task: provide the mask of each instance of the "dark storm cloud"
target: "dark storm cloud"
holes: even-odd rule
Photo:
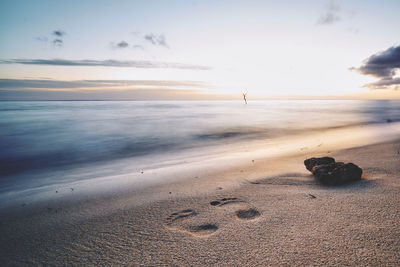
[[[389,48],[381,52],[372,55],[364,61],[362,65],[358,68],[350,68],[351,70],[355,70],[359,71],[362,75],[370,75],[381,79],[377,82],[365,85],[367,87],[372,89],[385,88],[395,88],[400,86],[400,78],[396,77],[397,72],[400,70],[400,45]]]
[[[144,39],[151,43],[151,44],[161,46],[168,47],[167,42],[166,44],[166,39],[164,35],[156,35],[152,33],[150,34],[146,34],[144,37]]]
[[[210,67],[195,65],[176,63],[146,61],[126,60],[128,61],[114,60],[77,60],[55,59],[13,59],[9,60],[0,60],[0,64],[13,64],[36,65],[41,65],[64,66],[80,66],[103,67],[119,67],[142,68],[147,68],[151,69],[158,68],[183,69],[194,70],[210,70]]]
[[[332,24],[340,20],[341,19],[339,15],[341,8],[336,0],[330,0],[328,4],[327,5],[325,12],[320,16],[317,22],[317,24],[326,25]]]

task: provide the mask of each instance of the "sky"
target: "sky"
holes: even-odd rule
[[[400,0],[319,0],[275,1],[257,0],[239,1],[211,0],[81,1],[64,1],[44,0],[28,1],[16,0],[12,1],[2,0],[0,4],[0,100],[18,99],[33,100],[62,99],[85,100],[91,99],[121,100],[241,99],[242,92],[247,91],[248,99],[277,98],[400,98],[400,19]]]

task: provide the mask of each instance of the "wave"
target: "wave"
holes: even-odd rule
[[[305,134],[309,131],[320,131],[379,123],[400,122],[400,102],[346,102],[340,101],[304,102],[300,101],[264,102],[245,106],[240,102],[160,102],[114,102],[110,101],[76,102],[14,102],[0,103],[0,176],[4,178],[18,174],[49,169],[70,169],[93,164],[100,164],[110,161],[127,158],[140,158],[153,155],[167,157],[171,152],[192,151],[198,148],[202,148],[234,145],[255,140],[272,140],[277,137],[301,134]]]

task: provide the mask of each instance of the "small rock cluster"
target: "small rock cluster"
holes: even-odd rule
[[[359,180],[361,179],[362,169],[356,165],[352,163],[335,162],[335,159],[331,157],[323,157],[319,158],[310,158],[305,160],[304,163],[307,169],[312,172],[316,180],[320,183],[324,185],[340,185]]]

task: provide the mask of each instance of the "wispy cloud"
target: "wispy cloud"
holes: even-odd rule
[[[98,89],[105,88],[109,89],[114,88],[129,88],[133,89],[138,87],[173,88],[204,88],[208,86],[205,83],[197,81],[152,80],[83,80],[69,81],[61,80],[39,79],[0,79],[0,88],[3,89],[64,89],[91,88],[96,88]]]
[[[341,18],[340,16],[341,6],[340,6],[338,1],[336,0],[330,0],[327,4],[326,9],[324,12],[319,18],[317,22],[317,24],[323,25],[327,25],[332,24],[340,20]]]
[[[59,38],[63,37],[66,33],[64,31],[60,30],[54,30],[52,33],[52,35],[57,36],[55,37]]]
[[[120,42],[116,45],[120,48],[125,48],[129,46],[129,45],[126,41],[122,41]]]
[[[110,44],[112,49],[119,49],[128,48],[130,46],[128,42],[124,41],[120,41],[122,42],[114,43],[113,42]]]
[[[65,31],[59,30],[55,30],[51,32],[49,37],[45,36],[41,36],[34,38],[37,40],[41,42],[48,43],[50,40],[50,44],[51,44],[55,47],[61,47],[64,45],[64,41],[63,38],[66,34]]]
[[[389,48],[385,50],[372,55],[365,60],[362,65],[358,68],[353,67],[349,70],[355,70],[359,71],[362,75],[370,75],[376,77],[381,79],[376,82],[364,85],[367,87],[373,89],[378,89],[382,88],[389,89],[400,89],[400,78],[396,76],[400,69],[400,45]]]
[[[152,33],[144,35],[144,39],[154,45],[163,46],[168,48],[169,46],[167,45],[166,38],[164,35],[156,35]]]
[[[197,81],[182,81],[152,80],[86,80],[68,81],[43,79],[39,80],[27,79],[0,79],[0,100],[102,100],[170,100],[207,99],[214,99],[220,96],[204,94],[204,89],[208,87],[205,83]]]
[[[13,64],[36,65],[41,65],[64,66],[79,66],[102,67],[114,67],[147,68],[151,69],[158,68],[181,69],[196,70],[210,70],[211,68],[206,66],[194,65],[178,63],[164,62],[144,61],[126,60],[128,61],[116,60],[78,60],[56,59],[11,59],[9,60],[0,60],[0,64]]]
[[[195,89],[163,89],[148,88],[144,89],[122,90],[110,89],[112,90],[42,90],[44,89],[32,90],[17,89],[7,90],[0,90],[0,99],[3,100],[148,100],[146,101],[155,100],[189,100],[232,99],[236,99],[229,96],[223,95],[205,94],[204,91]]]
[[[63,40],[59,39],[54,39],[52,43],[53,43],[54,46],[61,47],[63,44]]]

